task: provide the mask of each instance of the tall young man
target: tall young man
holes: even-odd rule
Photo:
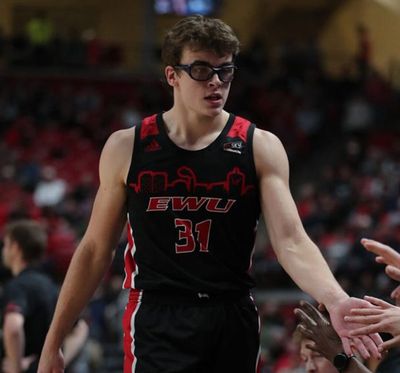
[[[271,133],[259,130],[247,120],[224,111],[224,107],[235,72],[235,57],[239,50],[239,41],[230,27],[220,20],[195,16],[181,19],[167,34],[162,49],[167,83],[172,87],[174,102],[171,110],[145,118],[137,127],[113,133],[104,147],[100,162],[100,184],[87,230],[74,255],[62,289],[52,324],[47,337],[39,368],[40,373],[61,372],[64,364],[59,349],[66,332],[91,296],[111,262],[112,254],[127,218],[129,243],[125,253],[125,288],[131,289],[123,323],[125,356],[124,372],[256,372],[259,338],[258,316],[249,292],[255,284],[249,274],[256,227],[261,211],[266,221],[269,234],[280,263],[301,288],[328,308],[337,331],[342,338],[347,352],[352,352],[348,335],[350,325],[343,323],[343,316],[354,304],[369,305],[361,300],[351,299],[338,285],[318,249],[305,233],[289,190],[289,169],[286,154],[280,141]],[[381,342],[377,334],[354,339],[352,343],[365,355],[378,354],[376,345]]]

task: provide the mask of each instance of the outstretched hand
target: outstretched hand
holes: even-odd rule
[[[349,335],[356,336],[379,332],[383,332],[391,334],[393,338],[383,343],[379,348],[380,352],[396,346],[400,346],[400,308],[375,297],[365,296],[365,299],[376,307],[370,308],[353,308],[351,311],[351,316],[346,316],[345,320],[354,323],[356,323],[364,325],[351,331]]]
[[[59,350],[58,350],[53,353],[49,353],[44,350],[43,350],[40,358],[38,370],[37,372],[40,373],[63,373],[65,369],[64,358],[61,349]]]
[[[27,371],[32,363],[38,358],[36,355],[31,355],[29,356],[23,357],[21,361],[21,367],[22,371]],[[2,361],[2,372],[5,373],[10,373],[15,372],[15,368],[13,363],[9,358],[5,357]]]
[[[386,265],[385,271],[388,276],[397,281],[400,281],[400,254],[395,250],[389,246],[374,240],[363,238],[360,243],[369,251],[377,255],[376,259],[375,257],[376,262]]]
[[[348,355],[353,355],[356,349],[362,357],[366,359],[372,357],[379,359],[381,358],[379,347],[383,342],[381,338],[377,332],[371,332],[359,333],[353,336],[350,332],[358,329],[364,325],[355,321],[345,320],[345,316],[351,316],[351,309],[369,309],[375,307],[366,300],[350,297],[330,307],[329,312],[331,320],[331,324],[339,336],[343,344],[344,352]]]
[[[325,316],[309,303],[305,301],[300,301],[300,307],[295,309],[294,312],[299,318],[301,322],[297,327],[297,329],[304,337],[313,341],[314,343],[306,345],[309,349],[322,355],[330,361],[339,353],[343,351],[341,340],[331,325],[329,321]]]

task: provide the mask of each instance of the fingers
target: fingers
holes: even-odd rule
[[[395,300],[396,306],[400,306],[400,286],[397,287],[393,290],[391,294],[391,298]]]
[[[400,347],[400,336],[397,336],[385,342],[380,346],[379,350],[381,351],[385,351],[395,347]]]
[[[344,351],[347,355],[353,355],[352,348],[351,350],[350,342],[349,338],[345,337],[341,338],[341,339]]]
[[[400,268],[394,267],[396,266],[388,265],[387,265],[385,269],[386,274],[392,279],[400,282]]]
[[[377,306],[384,308],[388,308],[393,306],[390,303],[386,302],[381,299],[370,296],[363,296],[365,297],[363,298],[372,304],[376,306]]]
[[[351,298],[351,306],[353,309],[358,308],[371,308],[375,307],[372,303],[365,299],[355,298]]]
[[[309,302],[305,301],[301,301],[300,304],[305,313],[311,317],[318,325],[319,321],[321,323],[329,324],[329,321],[312,305]]]
[[[351,340],[353,345],[355,348],[360,354],[364,359],[367,359],[371,356],[364,344],[361,338],[357,337],[353,337]],[[375,347],[376,351],[378,352],[376,345]]]
[[[381,256],[377,256],[375,259],[376,262],[380,264],[387,264],[387,263],[384,257]]]
[[[317,322],[311,318],[308,314],[305,313],[302,309],[296,308],[294,311],[295,315],[299,317],[301,321],[307,325],[316,327],[317,326]]]
[[[361,339],[364,345],[369,352],[373,357],[377,359],[381,359],[381,354],[378,349],[378,345],[375,344],[373,340],[370,336],[362,336]]]
[[[369,251],[379,256],[379,260],[377,259],[377,263],[393,264],[392,265],[400,266],[400,254],[395,251],[394,249],[389,246],[374,240],[363,238],[360,243]]]
[[[350,331],[349,334],[351,336],[367,335],[375,333],[383,332],[385,331],[381,330],[381,325],[379,324],[374,324],[370,325],[367,325]]]
[[[382,312],[383,312],[381,308],[366,308],[368,309],[362,308],[356,308],[350,310],[351,316],[373,316],[382,314]],[[349,319],[346,319],[346,315],[345,317],[345,321],[354,321]]]
[[[308,342],[310,343],[306,343],[305,346],[307,348],[314,352],[321,354],[321,350],[319,349],[318,348],[315,342]]]
[[[364,315],[360,316],[345,316],[344,319],[347,322],[363,324],[376,324],[382,321],[382,315]]]
[[[371,333],[373,334],[369,334],[369,336],[373,341],[380,351],[379,347],[383,344],[383,341],[381,337],[378,333]]]
[[[309,329],[302,324],[299,324],[296,328],[303,336],[307,338],[312,339],[314,338],[314,334],[313,334],[312,330]]]

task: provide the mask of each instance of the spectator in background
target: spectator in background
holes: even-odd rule
[[[4,33],[3,29],[0,25],[0,69],[4,67],[6,61],[5,60],[6,56],[7,40]]]
[[[359,133],[364,131],[368,129],[373,123],[373,111],[371,106],[361,93],[353,95],[346,103],[345,111],[343,121],[343,128],[344,132],[355,133]]]
[[[7,225],[4,230],[4,242],[2,256],[4,265],[12,272],[13,278],[5,285],[3,304],[3,326],[5,354],[5,358],[2,363],[4,373],[24,372],[36,372],[38,361],[48,328],[50,324],[57,298],[57,287],[50,279],[38,270],[37,266],[41,259],[46,246],[47,237],[44,230],[37,222],[22,220]]]
[[[312,339],[306,337],[297,329],[293,336],[294,341],[298,344],[301,359],[304,364],[305,372],[308,373],[337,373],[337,370],[333,364],[328,359],[318,352],[313,350],[308,347],[314,343]]]
[[[26,27],[26,33],[30,44],[32,49],[32,61],[35,66],[48,65],[49,60],[49,53],[50,45],[54,36],[54,31],[52,23],[44,11],[37,11],[34,16],[27,22]]]
[[[369,32],[368,28],[363,24],[359,23],[356,28],[357,38],[357,44],[356,63],[358,71],[358,75],[360,83],[364,83],[367,77],[370,68],[371,58],[371,48],[372,50]]]
[[[101,41],[97,35],[96,31],[93,29],[85,29],[82,34],[82,39],[84,42],[86,49],[86,56],[85,65],[90,68],[98,67],[101,63],[102,54],[103,50],[103,46]]]
[[[36,372],[40,354],[56,303],[58,294],[58,289],[55,283],[39,269],[47,242],[47,236],[44,229],[39,223],[29,220],[19,220],[4,226],[4,243],[2,251],[3,265],[11,271],[13,278],[5,285],[2,303],[3,333],[3,342],[6,355],[1,363],[3,373]],[[65,356],[65,361],[69,373],[87,373],[87,360],[81,353],[89,334],[89,327],[85,320],[80,318],[66,338],[63,348]]]
[[[40,207],[50,207],[55,206],[60,203],[63,199],[65,195],[67,190],[67,186],[66,182],[62,179],[58,178],[56,169],[50,166],[45,166],[42,170],[42,179],[37,185],[34,192],[33,196],[35,204]]]

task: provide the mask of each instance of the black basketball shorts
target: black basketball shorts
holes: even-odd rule
[[[260,326],[258,314],[250,294],[231,294],[224,297],[201,293],[186,295],[168,294],[160,292],[131,290],[129,301],[126,307],[123,319],[124,337],[124,373],[219,373],[223,372],[254,373],[258,371],[259,357],[259,336]]]

